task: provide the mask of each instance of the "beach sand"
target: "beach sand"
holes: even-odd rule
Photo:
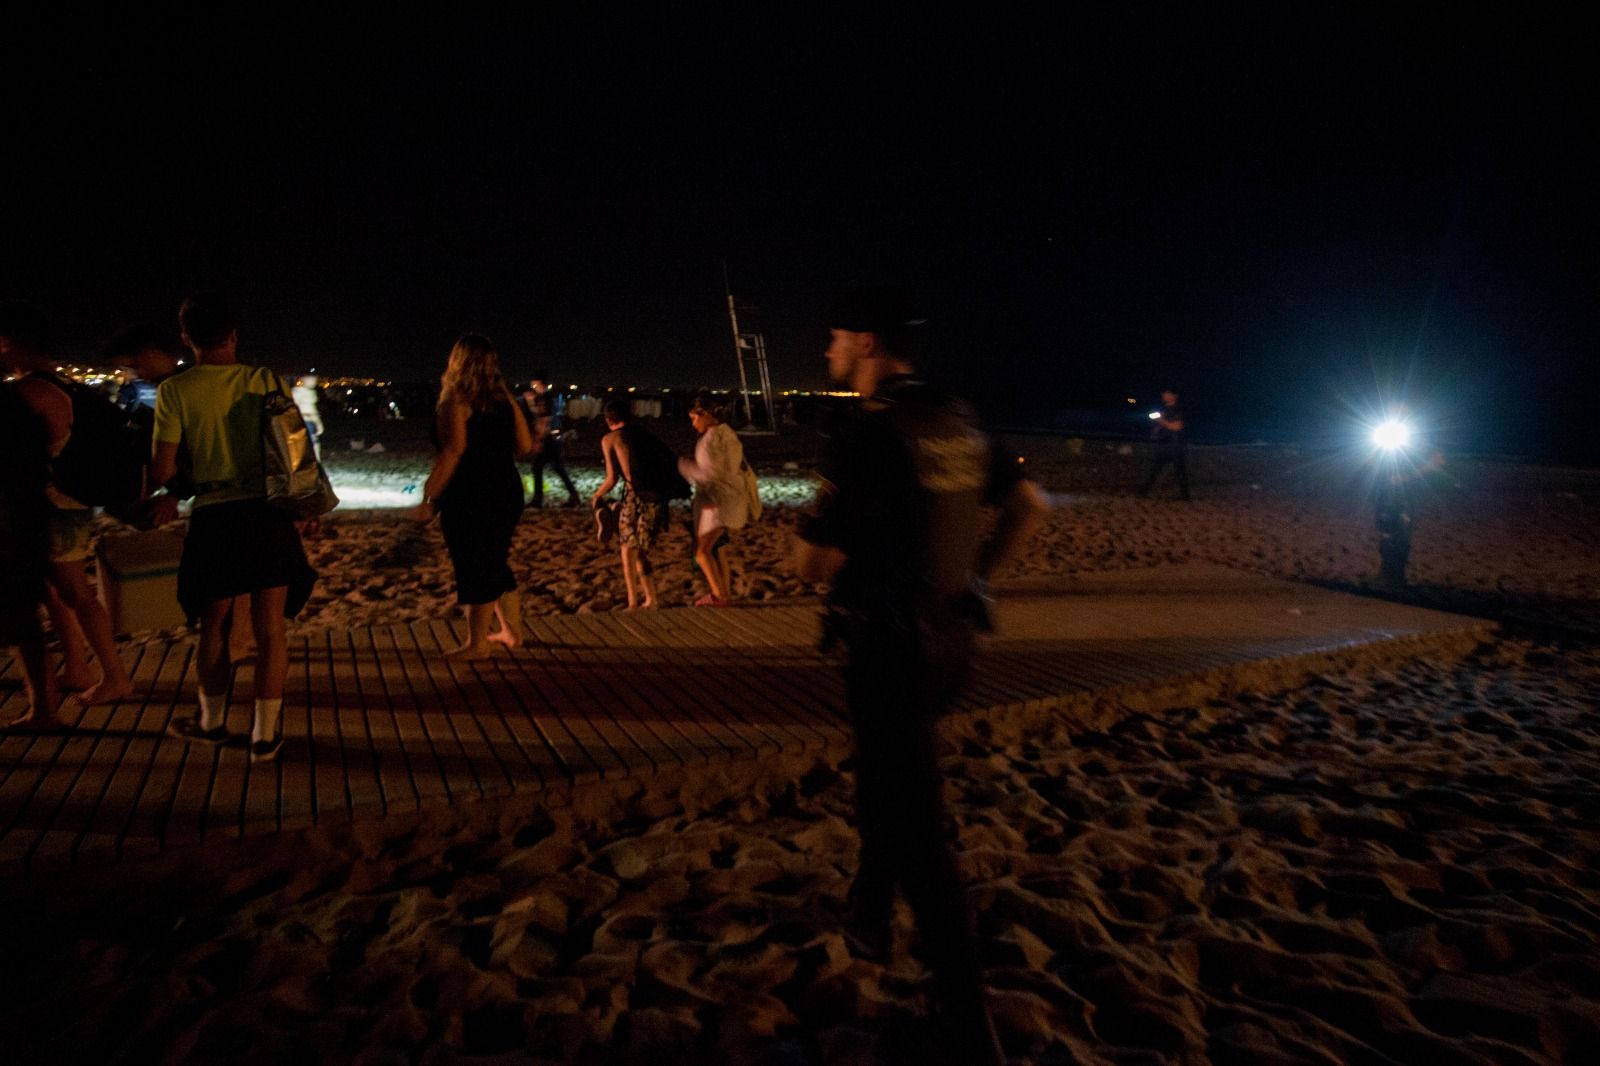
[[[993,1010],[1008,1053],[1028,1063],[1577,1063],[1600,1061],[1600,561],[1594,524],[1600,479],[1591,473],[1462,462],[1419,513],[1410,600],[1503,619],[1503,634],[1474,648],[1398,666],[1374,656],[1284,685],[1272,671],[1234,676],[1229,694],[1193,688],[1171,699],[1096,706],[1081,714],[947,722],[945,763],[964,873],[983,939]],[[886,966],[853,955],[842,931],[842,899],[856,863],[849,761],[813,756],[707,770],[298,838],[220,847],[153,866],[88,870],[4,885],[2,1037],[22,1061],[831,1063],[942,1062],[908,911],[896,911],[897,952]],[[1055,495],[1059,509],[1015,574],[1075,573],[1196,559],[1356,589],[1377,566],[1369,511],[1343,471],[1283,450],[1196,450],[1196,504],[1127,498],[1140,459],[1091,442],[1080,456],[1041,440],[1028,467]],[[434,528],[412,536],[392,517],[336,516],[309,548],[325,580],[301,626],[356,625],[449,611],[449,575]],[[614,558],[594,545],[585,512],[527,514],[514,553],[530,612],[604,610],[621,599]],[[777,570],[798,511],[779,507],[739,538],[751,600],[790,601],[812,592]],[[661,554],[663,600],[680,603],[698,593],[684,544]]]

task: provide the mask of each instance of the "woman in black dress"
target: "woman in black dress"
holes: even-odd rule
[[[439,452],[424,488],[424,501],[414,514],[424,522],[437,512],[455,573],[459,602],[468,609],[469,637],[450,657],[467,662],[488,658],[495,643],[516,648],[523,640],[519,593],[508,563],[511,540],[523,508],[523,490],[516,460],[534,451],[535,444],[526,421],[498,367],[498,354],[492,342],[479,334],[461,336],[452,349],[443,378],[436,413],[435,437]],[[499,627],[491,633],[491,623],[498,617]]]

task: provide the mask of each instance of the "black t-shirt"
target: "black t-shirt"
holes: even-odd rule
[[[1161,417],[1163,421],[1172,421],[1185,425],[1184,429],[1172,430],[1156,422],[1154,431],[1155,437],[1158,443],[1169,446],[1182,446],[1186,441],[1186,424],[1184,420],[1184,413],[1181,404],[1165,405],[1161,409]]]
[[[810,543],[841,549],[848,559],[833,585],[832,603],[869,613],[882,608],[897,612],[923,603],[947,601],[969,590],[979,541],[981,504],[999,504],[1021,478],[1014,458],[999,453],[980,430],[973,412],[963,401],[908,375],[889,379],[834,428],[820,470],[822,495],[815,513],[802,525],[801,536]]]
[[[525,408],[533,421],[530,428],[534,433],[539,433],[541,420],[549,419],[544,432],[545,437],[559,437],[563,427],[565,400],[564,396],[548,390],[542,394],[535,392],[525,401]]]

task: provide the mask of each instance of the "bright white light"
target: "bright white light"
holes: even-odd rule
[[[1411,440],[1411,429],[1405,423],[1392,419],[1386,421],[1375,427],[1372,433],[1373,442],[1379,447],[1386,450],[1393,450],[1404,448]]]
[[[1151,420],[1159,420],[1161,416],[1161,412],[1157,411],[1153,411],[1148,414],[1148,418]]]

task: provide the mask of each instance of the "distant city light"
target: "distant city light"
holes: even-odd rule
[[[1125,400],[1127,404],[1132,405],[1136,404],[1137,402],[1136,398],[1132,396],[1126,396]]]
[[[1151,411],[1148,415],[1149,420],[1159,420],[1161,417],[1161,411]]]

